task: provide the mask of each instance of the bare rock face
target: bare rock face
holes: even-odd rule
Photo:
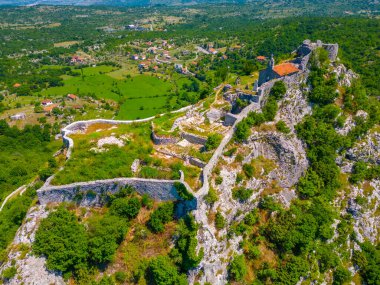
[[[296,88],[289,88],[284,97],[281,101],[277,115],[275,121],[283,120],[290,128],[294,130],[294,126],[301,122],[306,115],[311,114],[311,107],[307,101],[306,97],[300,89]]]
[[[334,71],[336,74],[338,81],[339,86],[343,86],[350,87],[352,83],[355,79],[359,78],[359,76],[350,69],[348,71],[347,69],[343,64],[339,64],[334,70]]]
[[[14,285],[29,284],[35,285],[46,284],[64,285],[65,283],[60,273],[49,271],[46,267],[46,259],[42,257],[36,257],[31,254],[31,246],[34,241],[36,232],[40,222],[42,219],[47,217],[48,213],[45,208],[45,206],[34,206],[29,211],[25,219],[26,222],[19,228],[13,243],[13,247],[8,255],[8,262],[4,264],[0,268],[0,275],[5,269],[11,267],[13,263],[17,270],[16,276],[4,284]],[[19,248],[26,248],[26,254]]]
[[[285,135],[273,132],[267,133],[255,133],[250,137],[249,147],[253,150],[247,159],[253,159],[263,155],[266,158],[276,161],[279,167],[273,172],[273,178],[277,180],[280,187],[289,188],[293,186],[307,170],[308,166],[308,161],[306,157],[306,153],[302,142],[294,136],[285,136]]]
[[[347,151],[346,157],[351,160],[356,161],[362,161],[375,164],[380,164],[380,133],[376,132],[371,132],[363,138],[363,141],[359,142],[352,148]]]
[[[211,110],[210,108],[210,112],[209,110],[206,115],[208,119],[211,123],[215,122],[219,120],[224,116],[224,112],[218,109],[212,108]]]
[[[379,213],[380,207],[380,180],[374,180],[367,182],[358,186],[352,186],[351,191],[348,196],[346,211],[352,215],[354,219],[354,230],[359,241],[362,242],[368,240],[375,244],[380,240],[379,232],[380,226],[380,217]]]
[[[367,119],[368,115],[365,111],[361,110],[360,110],[354,115],[356,116],[349,115],[346,120],[343,126],[344,127],[337,128],[335,129],[337,133],[346,136],[356,125],[355,119],[358,118],[365,120]]]

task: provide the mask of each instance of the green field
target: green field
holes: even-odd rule
[[[150,75],[143,74],[121,80],[117,79],[108,75],[118,69],[110,66],[84,67],[82,71],[78,69],[77,72],[83,72],[83,76],[63,76],[65,86],[53,87],[41,91],[41,95],[45,97],[60,97],[65,96],[69,93],[77,94],[80,96],[90,96],[100,99],[109,99],[114,101],[120,103],[120,109],[116,119],[132,119],[145,118],[169,111],[168,104],[174,105],[177,98],[173,95],[170,99],[169,97],[175,89],[175,84]],[[189,79],[175,75],[174,80],[180,89],[184,83],[189,82]]]

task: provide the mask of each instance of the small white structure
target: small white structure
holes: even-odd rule
[[[14,121],[17,120],[22,120],[26,119],[26,114],[24,113],[20,113],[10,116],[10,119]]]
[[[41,104],[41,105],[45,106],[49,106],[53,104],[52,100],[48,99],[46,99],[42,101]]]

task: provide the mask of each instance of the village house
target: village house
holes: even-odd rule
[[[214,55],[218,53],[218,51],[217,50],[213,48],[209,48],[209,50],[208,51],[212,54]]]
[[[188,67],[185,67],[181,64],[175,64],[175,69],[177,72],[185,75],[189,74],[189,72],[187,68]]]
[[[20,83],[16,83],[12,86],[15,88],[17,88],[21,87],[21,84]]]
[[[262,62],[264,62],[268,59],[264,56],[258,56],[256,57],[257,61]]]
[[[147,49],[147,52],[152,54],[156,54],[157,47],[151,47]]]
[[[48,99],[46,99],[42,101],[41,104],[41,105],[46,107],[47,106],[53,105],[53,104],[52,100]]]
[[[44,112],[48,114],[50,114],[53,110],[54,108],[58,108],[58,104],[54,104],[47,106],[43,108]]]
[[[76,110],[80,110],[84,108],[82,105],[73,105],[72,108]]]
[[[76,95],[72,94],[68,94],[67,97],[69,100],[76,101],[78,98]]]
[[[132,55],[131,54],[131,59],[134,60],[138,60],[139,58],[140,57],[136,54]]]
[[[258,82],[258,86],[260,86],[265,83],[274,79],[277,79],[282,78],[286,76],[290,76],[296,74],[300,71],[296,65],[292,63],[288,62],[277,65],[275,65],[275,60],[274,62],[273,54],[268,64],[268,67],[264,70],[260,71],[259,76]]]
[[[74,57],[73,55],[70,62],[73,64],[81,64],[85,61],[84,60],[82,57],[75,55]]]
[[[140,64],[138,66],[139,70],[145,69],[144,70],[150,69],[149,68],[150,64],[152,64],[148,61],[142,61],[144,62],[140,62]]]
[[[171,59],[171,57],[169,53],[169,51],[165,50],[162,52],[162,56],[166,58],[167,59]]]

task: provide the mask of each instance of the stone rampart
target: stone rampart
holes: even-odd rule
[[[189,192],[192,192],[189,186],[184,182],[180,180],[160,180],[152,179],[130,178],[114,178],[116,179],[98,180],[99,181],[82,182],[58,186],[51,185],[42,187],[42,188],[36,191],[41,204],[54,203],[70,202],[74,201],[83,206],[90,206],[101,205],[104,201],[106,194],[115,194],[121,189],[128,185],[134,188],[141,195],[147,194],[156,201],[174,201],[181,200],[181,197],[179,196],[175,187],[175,183],[179,182],[185,185]]]

